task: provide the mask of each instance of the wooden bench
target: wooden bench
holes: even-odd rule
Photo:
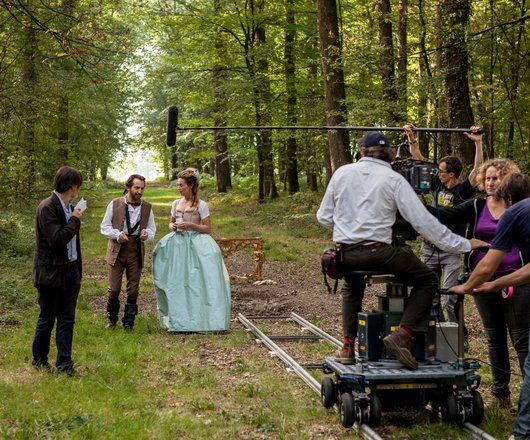
[[[265,260],[265,256],[263,248],[263,239],[259,237],[251,237],[249,238],[217,238],[215,239],[221,250],[224,259],[239,249],[250,247],[253,249],[254,259],[254,272],[252,273],[241,275],[230,275],[231,280],[262,281],[262,267]]]

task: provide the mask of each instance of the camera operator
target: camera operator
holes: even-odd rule
[[[438,172],[432,193],[427,203],[434,207],[454,207],[471,198],[474,194],[478,182],[475,181],[475,176],[483,161],[483,145],[482,141],[483,135],[475,133],[481,128],[472,126],[465,135],[474,142],[475,146],[474,166],[467,179],[461,181],[460,176],[463,168],[461,160],[455,156],[446,156],[439,160],[438,167]],[[441,286],[446,289],[456,285],[461,271],[461,261],[459,255],[446,252],[435,245],[426,238],[421,245],[421,259],[427,266],[435,271],[441,279]],[[414,137],[412,124],[407,124],[403,127],[407,136],[412,158],[416,160],[425,160]],[[457,298],[455,295],[447,295],[444,306],[447,313],[447,319],[451,322],[458,322],[455,310],[455,306]],[[465,222],[448,225],[449,229],[458,235],[465,236],[467,226]],[[445,321],[439,295],[436,295],[433,303],[439,322]],[[466,333],[466,346],[467,344],[467,331]]]
[[[421,234],[446,251],[458,253],[486,245],[479,240],[468,240],[453,233],[434,218],[427,210],[404,177],[392,170],[390,164],[395,156],[395,149],[391,148],[389,141],[380,131],[370,131],[360,140],[362,158],[357,163],[345,165],[336,170],[329,183],[317,215],[319,223],[333,229],[333,239],[339,247],[346,275],[342,293],[342,305],[344,340],[343,348],[336,353],[335,359],[345,364],[355,364],[354,343],[357,332],[357,315],[361,311],[365,285],[364,280],[351,274],[352,270],[377,270],[393,274],[401,281],[413,287],[399,329],[383,339],[385,346],[393,351],[399,361],[409,368],[416,369],[419,365],[410,352],[413,332],[426,332],[432,300],[438,286],[438,279],[435,273],[419,260],[408,246],[392,246],[392,229],[398,209],[404,218]]]

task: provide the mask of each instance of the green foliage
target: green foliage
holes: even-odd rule
[[[33,220],[28,211],[25,215],[19,212],[7,211],[0,211],[0,241],[2,245],[0,248],[0,258],[24,258],[32,255],[34,247],[34,235]]]
[[[0,216],[0,253],[1,268],[0,273],[0,315],[0,331],[4,326],[17,324],[20,318],[20,311],[25,310],[34,297],[34,290],[31,284],[31,265],[34,247],[33,213],[27,210],[23,210],[18,212],[2,210]]]

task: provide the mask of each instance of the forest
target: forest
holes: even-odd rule
[[[530,52],[528,0],[0,0],[0,154],[3,189],[0,203],[0,348],[0,384],[0,438],[133,438],[144,439],[205,438],[356,438],[352,431],[341,428],[335,411],[325,411],[319,398],[254,340],[236,320],[238,312],[250,316],[299,314],[324,330],[342,338],[340,295],[326,294],[319,260],[332,235],[316,222],[315,214],[333,171],[354,159],[363,131],[335,130],[274,130],[278,126],[342,126],[401,127],[409,121],[417,127],[466,128],[480,125],[484,130],[484,158],[509,157],[525,172],[530,173]],[[263,285],[232,281],[230,331],[222,333],[170,334],[160,325],[152,273],[153,249],[168,232],[168,217],[177,193],[174,182],[178,172],[190,166],[200,169],[200,196],[211,206],[213,238],[259,237],[264,243]],[[89,201],[81,226],[83,276],[77,309],[73,347],[76,374],[71,377],[31,366],[31,346],[38,314],[37,293],[31,279],[35,249],[35,208],[50,192],[55,171],[65,164],[79,169],[84,179],[80,196]],[[107,240],[99,231],[109,201],[123,195],[123,182],[112,178],[112,170],[130,156],[155,157],[162,177],[147,183],[144,199],[152,203],[157,230],[155,240],[148,243],[138,302],[139,312],[133,332],[105,328],[108,287]],[[433,411],[421,410],[408,413],[386,413],[378,432],[383,438],[410,439],[470,438],[456,423],[443,423]],[[448,154],[458,155],[469,172],[475,151],[473,143],[460,133],[417,132],[422,155],[434,162]],[[470,345],[467,359],[479,362],[484,399],[490,401],[492,380],[486,335],[471,297],[464,305]],[[481,428],[496,438],[508,438],[517,415],[509,409],[487,406]],[[320,365],[335,349],[329,345],[297,343],[289,347],[306,365]],[[242,250],[224,259],[230,275],[246,273],[253,266],[252,253]],[[510,346],[512,402],[518,401],[522,378],[514,349]],[[166,145],[167,114],[172,105],[178,107],[178,130],[175,147]],[[365,310],[378,306],[375,287],[365,295]],[[406,139],[403,132],[386,132],[394,145]],[[263,126],[260,130],[222,130],[230,126]],[[282,330],[284,326],[271,323],[269,330]],[[191,127],[216,129],[186,130]]]
[[[528,171],[530,154],[528,3],[524,0],[438,0],[434,1],[380,0],[369,2],[353,0],[210,0],[91,1],[87,0],[1,0],[0,99],[0,151],[3,160],[4,206],[13,205],[20,196],[35,197],[61,164],[78,167],[90,181],[105,180],[118,152],[155,150],[166,180],[175,179],[175,171],[191,164],[215,177],[218,192],[228,191],[234,179],[256,176],[255,189],[258,201],[277,197],[281,189],[292,195],[302,188],[321,189],[338,166],[350,162],[360,133],[344,131],[199,131],[179,133],[175,148],[165,146],[165,121],[168,107],[175,104],[180,111],[179,126],[269,125],[337,125],[400,126],[409,121],[420,127],[469,127],[476,124],[485,128],[485,152],[488,157],[510,157]],[[420,133],[420,146],[431,161],[454,152],[470,165],[473,153],[472,144],[460,135]]]

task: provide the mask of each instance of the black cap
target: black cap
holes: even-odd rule
[[[384,136],[382,132],[378,131],[370,131],[363,136],[359,142],[359,145],[366,148],[371,147],[381,146],[386,147],[391,147],[390,142],[388,138]]]

